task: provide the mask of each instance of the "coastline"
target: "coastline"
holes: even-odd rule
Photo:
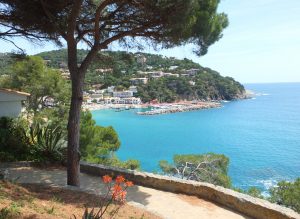
[[[86,105],[85,103],[83,106],[83,110],[95,111],[97,110],[114,109],[141,109],[151,107],[151,105],[149,104],[97,104],[93,103],[93,104]]]
[[[164,114],[168,114],[181,112],[185,112],[199,110],[215,108],[219,108],[223,105],[221,103],[217,102],[179,102],[181,103],[165,104],[161,104],[154,109],[148,111],[142,112],[137,112],[138,115],[145,115],[147,116]]]
[[[193,111],[198,110],[214,108],[219,108],[222,106],[221,102],[205,101],[178,101],[180,102],[170,103],[163,103],[149,104],[151,103],[143,104],[97,104],[95,103],[86,105],[85,103],[83,106],[83,110],[88,110],[92,111],[109,109],[113,109],[123,111],[121,110],[138,109],[145,109],[150,108],[152,109],[144,112],[138,112],[135,114],[140,115],[154,115],[165,114],[181,112]]]

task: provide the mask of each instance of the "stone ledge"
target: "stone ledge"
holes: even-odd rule
[[[177,178],[142,172],[128,170],[96,164],[90,164],[85,162],[81,162],[81,172],[96,176],[111,175],[111,176],[122,175],[127,179],[133,181],[135,184],[160,190],[165,191],[190,195],[197,196],[222,205],[253,218],[262,219],[300,219],[300,215],[290,209],[268,202],[268,201],[252,197],[248,195],[236,192],[232,190],[206,183],[193,181],[182,180]]]

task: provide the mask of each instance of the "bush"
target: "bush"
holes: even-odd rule
[[[26,135],[25,130],[28,125],[27,121],[23,119],[15,119],[4,117],[0,118],[0,161],[4,162],[15,161],[30,160],[31,156],[31,151],[30,143]]]
[[[86,111],[81,113],[80,136],[80,150],[83,160],[93,163],[97,163],[109,166],[113,166],[128,169],[139,169],[140,165],[139,161],[135,160],[128,160],[124,162],[117,158],[115,153],[120,147],[121,143],[118,136],[117,132],[111,127],[107,127],[97,126],[95,120],[92,119],[92,114],[88,111]]]
[[[292,209],[300,213],[300,178],[298,178],[293,182],[281,181],[276,186],[271,189],[270,190],[270,196],[269,200],[280,205],[283,205]]]
[[[231,188],[235,191],[249,195],[256,198],[264,199],[264,195],[263,197],[262,192],[259,188],[255,187],[251,187],[247,190],[245,190],[238,188],[233,188],[235,187]]]
[[[61,126],[55,125],[50,122],[46,123],[41,121],[35,121],[30,127],[28,121],[20,118],[16,119],[2,117],[0,120],[0,161],[4,162],[19,161],[33,161],[42,162],[47,161],[52,162],[57,161],[61,161],[63,157],[62,150],[66,145],[66,141],[64,141],[64,135]]]
[[[202,154],[180,155],[175,155],[173,158],[173,163],[169,163],[168,161],[163,160],[159,162],[160,167],[164,174],[165,174],[189,180],[201,181],[210,183],[228,188],[232,187],[231,186],[231,182],[230,178],[227,173],[228,171],[229,159],[225,155],[219,154],[210,153],[206,154]]]

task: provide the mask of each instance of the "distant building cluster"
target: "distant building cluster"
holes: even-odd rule
[[[169,67],[167,71],[173,71],[171,72],[165,72],[161,70],[153,71],[153,67],[147,65],[147,58],[142,54],[137,54],[135,57],[137,63],[144,66],[145,71],[138,71],[129,79],[131,86],[126,90],[118,90],[113,86],[109,87],[105,89],[101,89],[102,84],[96,84],[92,85],[92,89],[84,93],[84,100],[86,104],[98,103],[101,104],[140,104],[142,100],[134,95],[137,93],[137,86],[147,84],[151,80],[166,77],[186,77],[191,78],[189,81],[190,85],[195,85],[195,83],[192,79],[198,73],[200,69],[195,68],[186,70],[184,69],[178,70],[179,66],[174,65]],[[62,61],[59,65],[59,70],[63,78],[70,80],[70,73],[67,68],[67,64]],[[112,74],[114,70],[111,68],[99,68],[94,71],[100,74],[98,75]],[[54,101],[48,98],[45,102],[47,106],[52,106]],[[127,73],[124,69],[121,73]],[[46,60],[46,62],[51,62],[50,60]],[[172,73],[174,71],[177,73]]]
[[[135,86],[130,86],[128,90],[118,91],[116,90],[115,86],[112,86],[105,89],[97,90],[98,89],[92,90],[90,90],[84,93],[85,97],[84,99],[87,104],[97,103],[102,104],[141,104],[142,102],[140,98],[134,96],[137,92],[137,87]]]

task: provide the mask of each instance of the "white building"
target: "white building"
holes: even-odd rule
[[[110,98],[105,98],[104,101],[105,104],[141,104],[142,102],[140,98],[133,97],[127,98],[112,97]]]
[[[138,92],[137,87],[138,86],[130,86],[129,89],[129,91],[133,91],[131,92],[136,93]]]
[[[190,77],[194,76],[198,73],[200,69],[188,69],[190,70],[186,70],[185,73],[189,75]]]
[[[179,77],[179,74],[168,73],[164,73],[164,77]]]
[[[18,117],[22,110],[22,102],[27,100],[27,97],[31,95],[30,94],[22,92],[10,90],[11,89],[0,89],[0,117]]]
[[[114,92],[115,86],[110,86],[112,87],[108,87],[107,90],[108,93],[113,93]]]
[[[170,65],[169,70],[174,70],[178,68],[178,66],[171,66]]]
[[[102,94],[94,93],[96,94],[92,94],[91,93],[90,98],[95,99],[103,99],[103,94]]]
[[[133,92],[131,91],[120,91],[118,92],[113,92],[113,97],[126,98],[133,97]]]
[[[150,76],[149,77],[155,78],[159,78],[164,76],[164,72],[160,71],[156,71],[152,72],[148,72],[146,73]]]
[[[112,73],[113,71],[113,69],[111,68],[107,68],[109,69],[95,69],[96,72],[101,73]]]
[[[131,78],[130,81],[132,85],[147,84],[148,82],[148,78]]]

